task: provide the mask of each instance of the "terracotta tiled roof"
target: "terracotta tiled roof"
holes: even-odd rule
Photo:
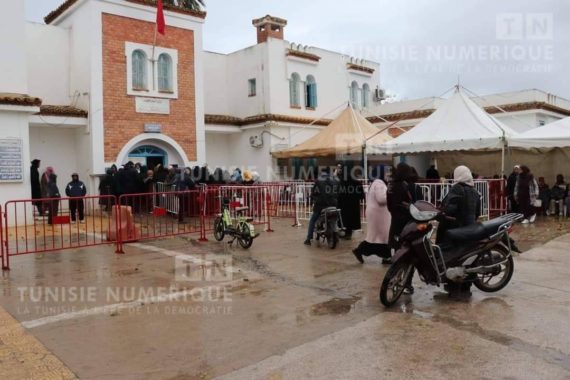
[[[529,110],[536,109],[542,109],[562,114],[566,116],[570,116],[570,109],[563,108],[544,102],[527,102],[525,103],[517,103],[505,105],[500,105],[499,107],[504,110],[508,112],[513,112]],[[489,106],[484,108],[487,113],[495,114],[503,112],[494,106]]]
[[[264,16],[264,17],[252,20],[252,24],[255,26],[267,22],[282,25],[287,25],[287,20],[269,15]]]
[[[327,119],[320,119],[318,120],[311,118],[300,117],[274,114],[262,114],[248,117],[244,119],[226,115],[216,115],[209,114],[205,115],[205,124],[217,124],[241,126],[256,124],[270,121],[281,122],[286,122],[304,124],[311,124],[321,126],[327,126],[333,120]]]
[[[319,62],[321,58],[320,56],[313,54],[296,50],[288,49],[286,55],[289,56],[294,56],[300,58],[307,59],[312,61]]]
[[[348,63],[347,66],[348,69],[353,70],[364,72],[369,74],[373,74],[375,71],[374,69],[367,67],[351,63]]]
[[[0,93],[0,104],[10,105],[29,106],[34,106],[36,107],[41,105],[42,101],[40,98],[30,96],[25,94],[5,93]]]
[[[221,124],[226,125],[240,125],[243,119],[227,115],[206,114],[205,117],[205,122],[208,124],[214,124],[219,125]]]
[[[436,110],[432,109],[426,110],[416,110],[409,112],[407,112],[392,114],[377,116],[368,117],[367,119],[372,123],[379,123],[387,121],[394,122],[400,120],[407,120],[412,119],[423,118],[427,117],[432,114]]]
[[[44,19],[46,24],[50,24],[67,10],[75,4],[79,0],[67,0],[57,8],[48,14]],[[187,9],[179,7],[170,4],[164,3],[164,9],[170,11],[190,15],[201,18],[206,18],[206,12]],[[125,1],[156,7],[156,0],[123,0]]]
[[[74,117],[87,118],[88,114],[86,111],[72,106],[58,105],[41,105],[39,115],[50,116],[57,116]]]
[[[525,102],[521,103],[516,103],[498,106],[506,112],[512,112],[541,109],[561,114],[566,116],[570,116],[570,109],[563,108],[544,102]],[[372,123],[393,122],[400,120],[406,120],[424,118],[432,114],[436,110],[432,109],[425,110],[416,110],[408,112],[399,113],[368,117],[367,119]],[[494,106],[483,107],[485,111],[490,114],[499,114],[503,112]]]

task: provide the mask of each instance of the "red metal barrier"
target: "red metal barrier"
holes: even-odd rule
[[[238,186],[230,185],[228,186],[218,186],[206,188],[203,193],[205,202],[204,207],[204,233],[213,231],[213,224],[216,217],[222,213],[222,204],[225,199],[234,205],[249,207],[249,209],[245,214],[253,219],[252,223],[255,225],[264,225],[267,232],[272,232],[270,211],[269,209],[271,204],[267,187],[250,185]]]
[[[498,179],[491,179],[493,180],[488,180],[489,184],[489,213],[491,218],[506,214],[508,211],[508,203],[506,191],[506,180]]]
[[[111,226],[114,222],[105,209],[114,204],[115,196],[87,196],[80,198],[57,198],[9,201],[5,204],[3,216],[3,269],[9,269],[9,260],[11,256],[35,253],[48,252],[113,243],[108,237]]]
[[[1,269],[4,270],[9,270],[8,265],[5,261],[5,249],[6,243],[4,239],[4,216],[2,211],[2,207],[0,204],[0,255],[1,261],[0,259]]]
[[[117,231],[122,232],[117,234],[117,253],[123,253],[122,245],[130,241],[153,239],[179,235],[198,233],[203,238],[203,198],[199,190],[178,192],[162,192],[121,195],[119,201],[121,212],[117,212]]]

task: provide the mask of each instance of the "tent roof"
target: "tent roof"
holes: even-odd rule
[[[394,154],[399,153],[411,153],[466,150],[499,149],[504,145],[503,137],[507,138],[516,135],[514,131],[476,105],[458,86],[453,96],[448,99],[433,113],[410,130],[397,138],[384,144],[370,144],[369,152]]]
[[[282,151],[272,152],[272,155],[277,158],[294,158],[326,156],[340,154],[352,154],[361,153],[363,143],[370,137],[378,133],[379,129],[374,126],[359,113],[349,106],[336,118],[326,127],[316,135],[296,146]],[[383,134],[378,134],[376,138],[384,142],[392,138],[386,133]]]
[[[510,139],[509,146],[513,147],[528,148],[557,148],[570,147],[570,117],[562,119],[541,127],[535,128]]]

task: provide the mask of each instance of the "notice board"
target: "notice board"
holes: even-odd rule
[[[23,182],[24,178],[23,167],[23,155],[22,140],[14,138],[0,138],[0,183],[15,182]]]

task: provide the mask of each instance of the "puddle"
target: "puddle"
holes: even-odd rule
[[[318,304],[312,305],[310,310],[310,314],[314,316],[335,315],[343,315],[355,310],[355,304],[362,299],[358,297],[353,296],[348,298],[332,298],[331,300]]]

